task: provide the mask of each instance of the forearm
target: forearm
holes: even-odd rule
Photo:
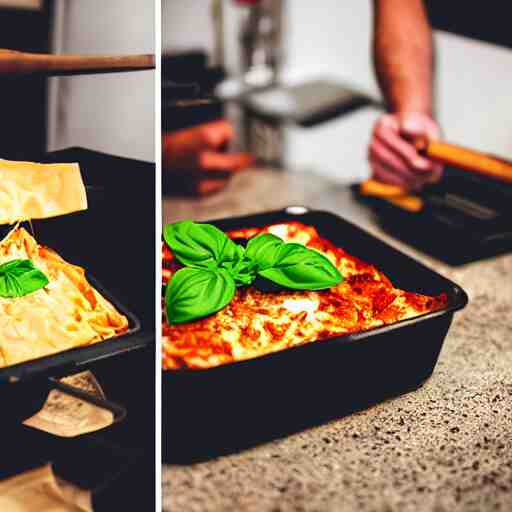
[[[374,0],[374,34],[373,49],[375,70],[380,87],[391,111],[396,112],[421,112],[432,116],[432,94],[433,54],[432,33],[422,0]]]

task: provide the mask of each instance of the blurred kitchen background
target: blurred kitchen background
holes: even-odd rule
[[[143,72],[48,78],[40,77],[2,78],[0,106],[5,127],[0,142],[0,156],[4,158],[24,158],[44,152],[72,146],[79,146],[121,156],[154,162],[154,72]],[[154,53],[154,31],[147,28],[154,26],[154,3],[143,0],[89,0],[85,1],[67,0],[0,0],[0,47],[31,52],[124,54]]]
[[[211,70],[205,92],[209,97],[213,92],[224,97],[238,96],[239,102],[224,103],[222,107],[238,128],[235,146],[250,150],[271,163],[280,162],[287,168],[318,173],[341,183],[358,181],[368,177],[367,148],[372,126],[382,107],[371,60],[372,23],[372,2],[326,0],[314,3],[304,0],[269,0],[262,2],[247,0],[162,0],[162,50],[164,54],[164,81],[180,82],[180,70],[187,70],[181,78],[186,82],[194,82],[193,68],[203,65]],[[485,9],[480,2],[449,3],[438,0],[427,0],[426,4],[435,30],[436,62],[436,113],[446,140],[507,158],[512,158],[512,104],[510,93],[512,78],[512,34],[507,25],[509,8],[506,1],[492,0],[485,3]],[[305,89],[272,89],[260,94],[245,95],[240,101],[239,93],[249,83],[262,85],[267,81],[288,85],[309,84]],[[164,110],[164,130],[173,128],[173,110]],[[253,69],[248,75],[243,63],[248,51],[252,51]],[[257,3],[265,6],[256,20],[254,12]],[[214,116],[213,110],[203,115],[205,121]],[[240,116],[240,104],[244,105],[246,117]],[[245,73],[244,81],[237,79]]]

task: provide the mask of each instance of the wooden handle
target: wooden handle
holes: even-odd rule
[[[512,183],[512,163],[477,151],[439,141],[420,139],[415,144],[419,151],[430,158],[445,164],[456,166],[469,171],[478,173],[498,179],[507,182]]]
[[[106,55],[44,54],[28,53],[9,50],[0,50],[0,74],[19,75],[37,73],[52,75],[83,74],[130,71],[155,68],[155,56],[150,54],[136,55]]]
[[[432,159],[445,164],[452,165],[473,172],[488,176],[507,182],[512,183],[512,163],[483,153],[440,141],[428,140],[424,138],[417,138],[414,143],[419,152]],[[412,212],[419,212],[423,207],[423,202],[421,198],[410,194],[405,190],[395,185],[386,184],[372,179],[362,182],[359,192],[363,195],[377,197]]]
[[[421,211],[423,207],[423,200],[418,196],[410,194],[399,186],[386,184],[373,179],[369,179],[360,184],[360,190],[361,195],[377,197],[403,209],[412,212],[417,212]]]

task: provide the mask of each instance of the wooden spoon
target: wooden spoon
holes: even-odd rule
[[[46,75],[69,75],[122,72],[151,69],[155,69],[155,56],[151,54],[131,55],[89,55],[67,54],[43,54],[22,52],[4,49],[0,49],[0,74],[11,75],[41,74]]]

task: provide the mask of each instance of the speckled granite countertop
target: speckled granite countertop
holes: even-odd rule
[[[188,466],[165,465],[162,473],[164,510],[173,512],[202,511],[375,511],[432,512],[512,510],[512,254],[453,268],[422,255],[382,233],[368,211],[353,201],[347,188],[312,176],[253,170],[238,175],[222,193],[203,200],[165,200],[163,206],[164,222],[186,218],[200,220],[245,214],[297,204],[328,210],[343,216],[420,260],[462,286],[469,294],[470,304],[455,317],[433,375],[421,389],[336,421],[232,455]]]

